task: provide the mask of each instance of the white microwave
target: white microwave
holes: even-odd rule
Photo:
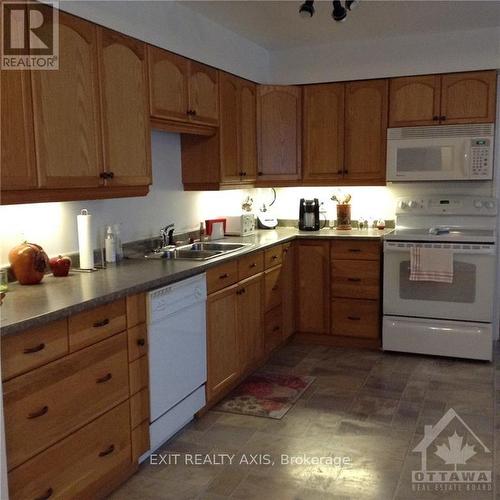
[[[493,178],[493,154],[494,124],[483,124],[453,125],[394,128],[388,129],[387,142],[387,181],[434,181],[457,180],[487,180]]]

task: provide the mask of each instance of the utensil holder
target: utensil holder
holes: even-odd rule
[[[351,219],[351,204],[337,204],[337,223],[336,230],[352,230]]]

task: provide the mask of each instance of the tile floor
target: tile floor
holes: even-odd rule
[[[190,424],[159,451],[173,462],[176,455],[178,464],[143,464],[137,474],[112,495],[112,499],[204,499],[297,499],[312,500],[321,499],[386,500],[427,499],[500,500],[500,348],[496,348],[495,364],[307,345],[292,343],[279,350],[268,362],[266,369],[286,373],[315,375],[317,380],[282,420],[228,414],[212,411]],[[421,468],[421,455],[412,451],[424,436],[424,425],[434,425],[449,408],[453,408],[488,449],[488,454],[455,418],[435,442],[448,445],[448,451],[469,451],[465,444],[474,445],[475,454],[453,454],[454,460],[468,465],[457,465],[457,469],[493,471],[494,480],[490,491],[471,490],[474,485],[462,484],[459,490],[446,489],[438,483],[424,491],[416,491],[412,484],[412,471]],[[430,445],[427,470],[454,470],[435,454],[436,445]],[[218,465],[193,465],[185,461],[195,460],[195,454],[225,463]],[[293,457],[298,461],[304,457],[319,457],[324,463],[286,464]],[[465,439],[455,447],[447,439],[455,431]],[[234,455],[232,465],[221,454]],[[334,465],[347,457],[352,463]],[[251,463],[254,457],[261,457],[261,463]],[[275,462],[270,466],[265,459]]]

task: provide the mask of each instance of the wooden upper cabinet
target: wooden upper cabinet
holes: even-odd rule
[[[190,61],[188,88],[189,102],[189,113],[191,121],[212,125],[216,125],[219,121],[218,92],[219,79],[218,70],[197,62]]]
[[[239,130],[239,98],[240,90],[239,79],[227,73],[221,73],[220,80],[220,127],[219,129],[220,139],[221,182],[238,182],[242,174],[242,169],[240,165],[239,158],[240,135]]]
[[[0,71],[1,124],[0,143],[0,170],[1,180],[0,184],[2,190],[15,189],[28,189],[37,187],[37,177],[35,157],[31,92],[30,71]]]
[[[294,86],[264,86],[258,88],[257,126],[258,132],[258,181],[296,181],[301,177],[301,88]]]
[[[395,78],[390,81],[390,102],[389,127],[395,127],[446,124],[477,123],[495,122],[496,88],[496,70],[461,73]]]
[[[61,12],[59,16],[59,70],[32,71],[32,83],[35,142],[40,186],[45,188],[94,187],[101,185],[103,181],[100,175],[103,169],[100,115],[99,111],[97,53],[97,30],[96,25]]]
[[[343,173],[344,151],[344,105],[345,85],[341,82],[332,84],[310,85],[304,87],[303,102],[303,113],[304,117],[303,128],[303,179],[307,181],[340,179]]]
[[[440,109],[440,99],[441,89],[440,85],[441,77],[438,75],[394,78],[390,80],[390,100],[389,123],[389,127],[419,126],[417,125],[435,125],[439,121]]]
[[[346,85],[345,118],[345,160],[344,179],[350,182],[363,183],[385,183],[386,161],[386,146],[388,103],[388,79],[351,82]]]
[[[150,136],[146,58],[146,49],[145,44],[110,30],[100,28],[99,32],[101,83],[102,115],[104,136],[104,169],[114,177],[106,181],[108,185],[147,185],[151,184]]]
[[[239,157],[240,165],[246,181],[255,181],[257,174],[257,143],[256,120],[256,85],[248,81],[240,79],[240,91],[239,95],[240,103],[239,123],[240,127],[239,132]]]
[[[189,61],[185,58],[164,50],[148,45],[147,49],[149,66],[150,104],[150,113],[152,117],[163,119],[181,120],[184,121],[188,120],[188,93]]]
[[[496,70],[490,71],[484,71],[464,73],[446,74],[442,76],[441,91],[441,119],[443,124],[478,123],[495,122],[496,92]]]

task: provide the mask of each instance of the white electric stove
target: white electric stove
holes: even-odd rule
[[[388,350],[487,360],[491,360],[494,323],[493,303],[495,303],[497,270],[496,235],[497,202],[494,198],[459,196],[406,197],[398,200],[396,214],[396,230],[384,238],[383,349]],[[453,280],[450,284],[428,281],[409,281],[410,258],[411,248],[416,246],[449,249],[453,255]]]

